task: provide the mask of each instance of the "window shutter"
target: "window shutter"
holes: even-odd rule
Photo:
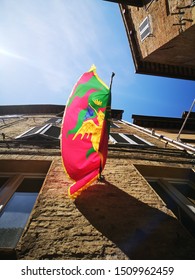
[[[110,141],[114,143],[115,144],[120,144],[137,145],[148,146],[152,146],[154,145],[144,139],[136,135],[131,134],[115,133],[110,133]]]
[[[20,140],[31,139],[37,139],[37,137],[42,137],[52,139],[60,139],[61,128],[57,126],[50,124],[45,124],[47,125],[35,127],[16,137],[16,140]]]
[[[54,139],[59,139],[61,130],[60,127],[54,126],[55,125],[51,125],[49,126],[45,129],[45,130],[41,132],[41,134],[47,137],[56,138]]]
[[[142,22],[139,27],[140,34],[141,38],[141,42],[142,41],[151,34],[151,29],[150,16],[147,16]]]

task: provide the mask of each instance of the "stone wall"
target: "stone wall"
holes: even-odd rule
[[[67,190],[71,183],[64,171],[62,164],[59,150],[16,148],[1,148],[0,160],[5,159],[14,160],[21,159],[42,160],[46,159],[53,161],[26,227],[16,249],[17,259],[122,259],[195,259],[195,247],[194,240],[178,221],[174,215],[141,175],[136,168],[135,164],[191,168],[194,163],[194,157],[169,145],[165,147],[165,143],[134,128],[120,123],[120,128],[113,129],[113,132],[124,132],[136,134],[153,143],[154,147],[118,147],[110,144],[107,163],[103,172],[104,180],[100,182],[96,182],[79,196],[76,200],[71,200],[67,195]]]
[[[160,166],[185,167],[190,168],[193,163],[193,158],[184,152],[171,147],[164,148],[164,143],[132,128],[121,124],[120,128],[121,132],[135,133],[154,144],[150,149],[110,147],[107,163],[103,173],[105,180],[101,182],[96,182],[79,196],[76,200],[69,199],[67,195],[67,189],[71,182],[64,173],[60,157],[54,160],[34,210],[29,224],[17,249],[18,258],[23,259],[143,259],[186,259],[194,257],[194,240],[180,224],[172,213],[135,168],[133,164],[140,164]]]
[[[171,211],[166,206],[135,168],[134,164],[151,164],[151,160],[145,160],[143,155],[142,159],[136,160],[129,159],[129,152],[121,154],[117,151],[111,150],[109,155],[104,173],[105,181],[95,183],[85,191],[75,200],[71,200],[67,195],[67,189],[71,182],[66,176],[63,169],[60,158],[55,159],[50,170],[31,216],[29,223],[17,248],[17,255],[19,259],[190,259],[195,257],[194,239],[184,229],[179,223]],[[157,161],[153,161],[152,164],[166,166],[170,164]],[[178,166],[176,163],[171,166]],[[171,159],[170,155],[167,159]]]

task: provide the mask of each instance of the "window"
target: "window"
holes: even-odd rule
[[[0,248],[6,247],[7,248],[13,248],[16,246],[19,239],[25,226],[29,216],[35,203],[37,197],[44,180],[44,177],[34,177],[36,178],[30,177],[22,178],[15,184],[16,190],[10,190],[12,182],[15,178],[13,176],[9,183],[8,187],[5,186],[4,194],[6,191],[6,200],[8,200],[4,207],[1,207],[0,218]]]
[[[118,144],[133,145],[140,145],[151,146],[152,144],[138,136],[133,134],[117,133],[110,133],[110,141],[114,143],[114,144]]]
[[[172,211],[178,219],[195,238],[195,173],[190,169],[158,167],[151,167],[135,166],[145,178],[155,191],[163,200],[168,208],[172,210]]]
[[[141,42],[142,41],[152,33],[151,30],[151,25],[150,16],[147,16],[142,22],[139,27],[140,34],[141,38]]]
[[[39,161],[41,162],[33,161],[14,161],[6,160],[4,161],[0,161],[0,171],[1,169],[0,178],[0,246],[0,256],[4,250],[11,249],[13,250],[16,246],[21,236],[30,214],[33,208],[37,198],[39,192],[42,186],[47,172],[49,168],[51,162],[47,161]]]
[[[52,125],[53,124],[46,124],[46,125],[34,127],[20,135],[16,137],[17,140],[24,139],[34,139],[47,138],[51,140],[59,140],[60,138],[60,134],[61,130],[60,127]]]

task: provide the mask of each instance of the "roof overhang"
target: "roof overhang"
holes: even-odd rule
[[[115,3],[127,5],[139,7],[143,7],[144,3],[143,5],[143,0],[105,0],[103,1],[111,2],[115,2]]]
[[[149,128],[168,129],[180,129],[184,121],[184,120],[183,116],[182,118],[162,117],[152,116],[136,115],[132,114],[133,124],[135,124],[139,126]],[[191,131],[195,131],[195,118],[189,118],[186,123],[184,129],[190,130]]]

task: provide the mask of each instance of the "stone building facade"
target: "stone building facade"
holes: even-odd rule
[[[170,77],[195,80],[195,56],[194,52],[195,32],[195,2],[192,0],[142,0],[138,1],[130,0],[106,0],[119,3],[119,5],[127,34],[134,62],[136,71],[138,73],[156,75]]]
[[[195,159],[193,153],[185,149],[178,148],[175,144],[167,143],[164,139],[148,133],[137,126],[122,120],[122,111],[114,111],[111,127],[108,158],[103,174],[105,179],[96,182],[86,190],[75,200],[71,200],[67,195],[68,186],[72,183],[63,170],[61,159],[58,134],[54,128],[50,130],[47,125],[60,128],[61,108],[55,114],[51,107],[42,115],[40,110],[28,110],[20,115],[9,115],[9,107],[1,117],[0,166],[0,177],[1,181],[0,196],[1,211],[0,218],[0,259],[58,259],[62,260],[75,259],[123,260],[128,259],[195,259],[194,224],[194,212],[187,209],[185,204],[186,200],[194,206],[194,171]],[[178,201],[178,193],[181,188],[174,192],[157,180],[166,179],[185,182],[184,187],[191,186],[191,195],[184,194],[182,190],[179,195],[180,199],[185,196],[184,202]],[[20,221],[17,221],[17,212],[13,222],[12,218],[18,206],[17,199],[20,205],[24,202],[24,206],[19,217]],[[32,202],[32,197],[34,193],[38,193]],[[23,184],[24,179],[28,179],[27,184]],[[29,205],[25,205],[25,201],[29,201]],[[31,203],[33,209],[28,209]],[[23,227],[20,220],[24,220]]]

